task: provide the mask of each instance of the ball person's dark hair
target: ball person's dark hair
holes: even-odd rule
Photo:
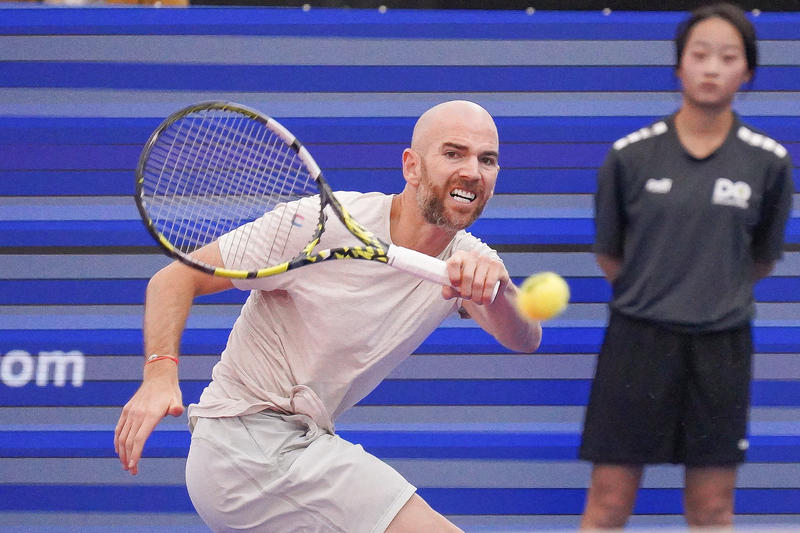
[[[676,60],[675,69],[679,68],[686,43],[691,29],[698,23],[710,18],[720,18],[732,24],[742,37],[748,67],[751,77],[754,76],[757,65],[757,49],[755,28],[742,9],[735,5],[725,2],[721,2],[699,7],[691,12],[689,17],[678,26],[675,39]]]

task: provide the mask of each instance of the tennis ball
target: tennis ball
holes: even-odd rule
[[[570,294],[569,287],[565,280],[556,273],[547,271],[529,276],[522,284],[517,299],[517,308],[520,315],[535,320],[546,320],[554,317],[564,310],[569,300]]]

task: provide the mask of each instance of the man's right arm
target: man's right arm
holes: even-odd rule
[[[144,339],[145,355],[157,354],[178,357],[181,336],[195,297],[228,289],[233,286],[230,280],[209,275],[175,261],[155,274],[147,286],[144,319]],[[123,409],[115,430],[115,449],[124,468],[135,475],[138,471],[138,463],[145,442],[159,421],[166,415],[179,416],[184,412],[179,384],[177,365],[169,359],[161,359],[144,366],[142,384]],[[195,252],[195,256],[203,262],[216,266],[223,266],[218,244],[212,243]]]

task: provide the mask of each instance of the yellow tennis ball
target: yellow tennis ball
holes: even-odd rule
[[[535,320],[546,320],[554,317],[562,312],[568,304],[570,294],[569,286],[563,278],[554,272],[542,272],[529,276],[522,284],[517,299],[517,310],[523,316]]]

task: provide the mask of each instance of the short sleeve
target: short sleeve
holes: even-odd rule
[[[612,149],[608,154],[598,173],[597,188],[594,199],[595,213],[595,237],[593,248],[595,253],[621,257],[623,252],[624,230],[625,222],[623,196],[621,188],[620,164],[617,151]]]
[[[792,198],[794,189],[791,160],[787,154],[771,173],[762,203],[760,219],[753,236],[753,254],[755,261],[766,263],[774,261],[782,257],[785,228],[792,209]]]
[[[220,237],[218,241],[225,268],[241,270],[256,270],[273,266],[289,260],[298,255],[310,240],[316,227],[319,211],[319,198],[317,196],[280,204],[259,218]],[[281,275],[259,279],[245,280],[233,280],[234,287],[244,290],[258,289],[265,290],[276,288],[275,284]]]

